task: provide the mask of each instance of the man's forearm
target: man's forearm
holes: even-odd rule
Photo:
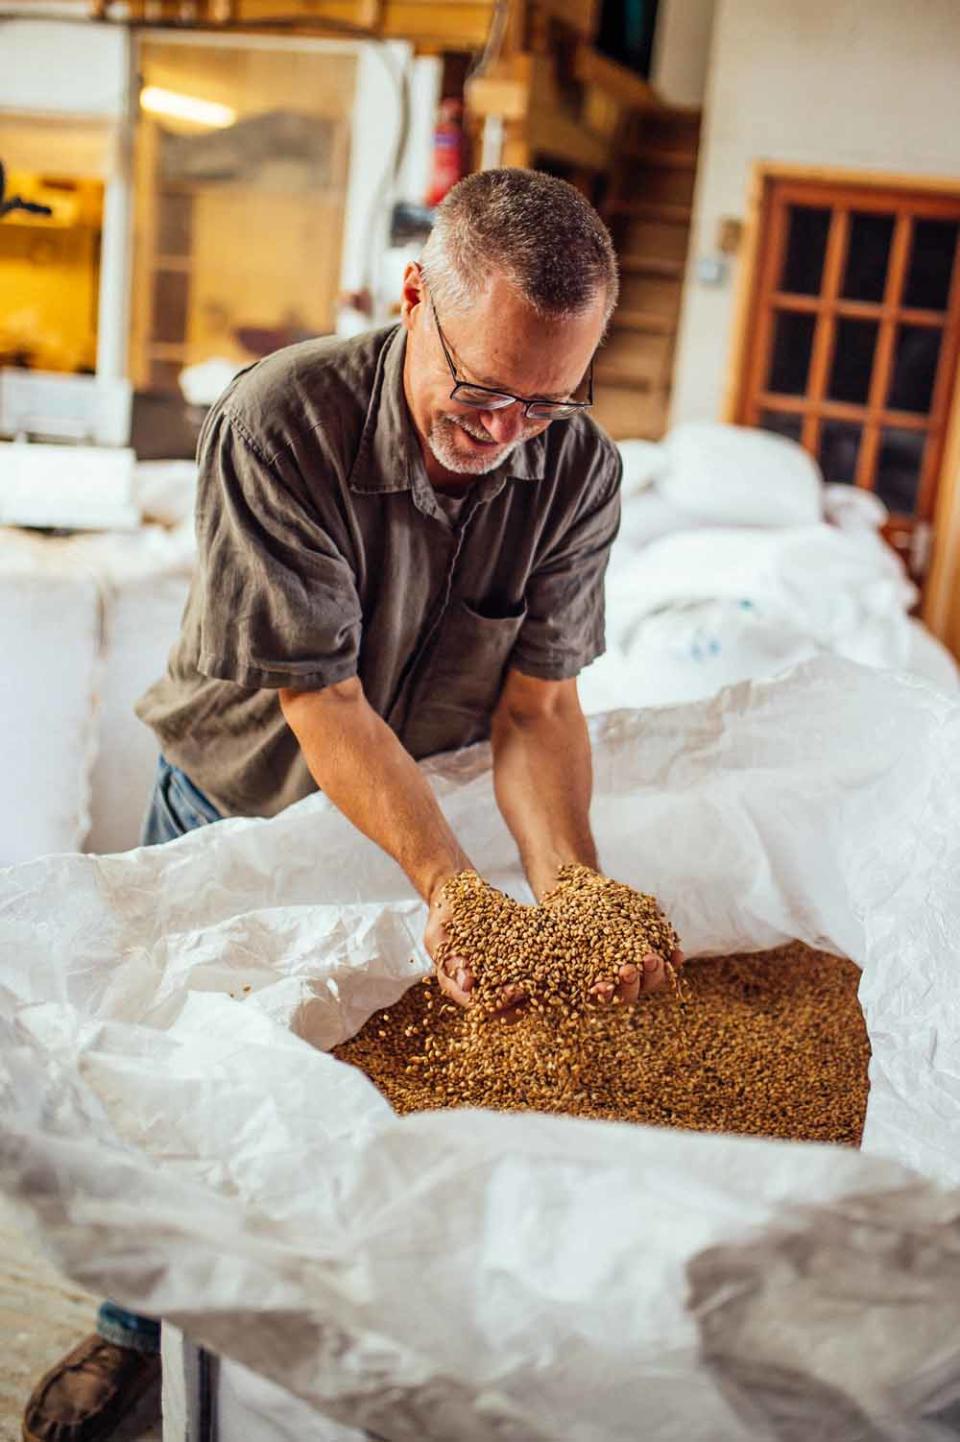
[[[316,784],[349,821],[396,860],[422,897],[428,902],[446,879],[471,864],[453,834],[424,775],[393,732],[366,702],[359,682],[347,682],[320,692],[281,692],[281,703],[286,719],[297,738]]]
[[[506,695],[494,717],[492,732],[495,790],[499,808],[517,844],[530,885],[538,899],[555,884],[558,868],[575,861],[595,868],[598,856],[588,820],[593,779],[589,734],[573,687],[557,704],[540,711],[511,703]]]

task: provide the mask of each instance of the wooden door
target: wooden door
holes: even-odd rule
[[[960,197],[907,188],[766,177],[758,247],[735,419],[797,439],[818,459],[827,481],[854,484],[874,491],[891,511],[886,534],[919,581],[926,569],[960,339]]]

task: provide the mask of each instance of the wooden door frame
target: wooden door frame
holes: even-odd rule
[[[796,181],[865,188],[910,190],[960,200],[960,181],[955,177],[928,177],[892,172],[819,167],[758,161],[751,166],[741,252],[734,296],[732,328],[721,419],[735,424],[740,411],[748,351],[755,318],[762,218],[767,189],[777,181]],[[948,412],[943,451],[939,469],[931,562],[924,590],[922,618],[934,635],[960,657],[960,372],[958,368]]]

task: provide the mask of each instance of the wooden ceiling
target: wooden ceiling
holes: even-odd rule
[[[481,51],[488,41],[494,21],[506,18],[510,29],[523,20],[529,7],[525,0],[90,0],[94,17],[161,25],[245,28],[278,27],[297,33],[362,36],[407,40],[421,50]],[[594,33],[598,0],[537,0],[536,9],[547,14],[585,38]]]

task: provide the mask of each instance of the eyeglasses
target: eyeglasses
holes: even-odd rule
[[[454,383],[449,398],[463,405],[480,410],[500,410],[515,404],[522,405],[525,418],[549,420],[569,419],[576,413],[590,409],[593,404],[593,361],[591,357],[587,380],[588,392],[586,401],[554,401],[536,397],[530,398],[518,396],[508,392],[463,381],[458,376],[456,366],[442,331],[432,299],[430,303],[444,356]]]

